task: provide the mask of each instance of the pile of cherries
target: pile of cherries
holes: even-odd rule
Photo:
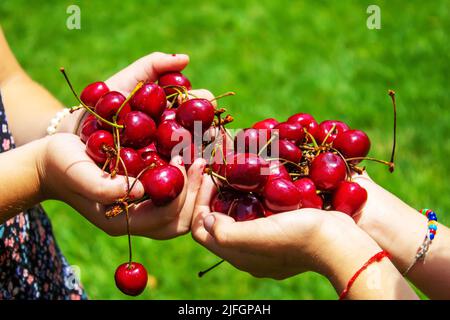
[[[208,163],[205,172],[211,176],[217,191],[210,204],[212,211],[229,215],[237,221],[247,221],[301,208],[311,208],[342,211],[352,217],[361,210],[367,199],[367,191],[351,179],[354,172],[362,173],[365,168],[357,166],[364,159],[377,161],[386,164],[392,171],[394,167],[395,133],[395,117],[394,124],[394,147],[390,162],[366,157],[370,149],[370,140],[363,131],[352,129],[342,121],[328,120],[318,123],[311,114],[298,113],[281,122],[271,118],[257,122],[251,127],[239,131],[234,136],[224,127],[234,119],[229,115],[222,118],[225,109],[214,108],[213,101],[230,93],[209,100],[192,96],[190,81],[181,73],[173,72],[162,75],[157,82],[139,82],[128,98],[116,91],[110,91],[105,82],[96,82],[88,85],[78,98],[63,68],[63,74],[80,105],[71,110],[83,109],[89,111],[79,129],[81,139],[86,145],[86,152],[99,167],[113,177],[117,174],[127,176],[128,192],[123,198],[117,200],[105,214],[109,219],[121,214],[126,214],[130,260],[119,266],[115,274],[116,286],[127,295],[138,295],[145,289],[147,282],[147,272],[143,265],[132,261],[128,208],[144,201],[150,201],[157,206],[167,205],[180,194],[184,186],[184,177],[179,168],[168,163],[174,155],[182,155],[187,169],[197,157],[204,157]],[[129,195],[135,184],[129,182],[129,177],[134,177],[142,183],[146,195],[141,199],[131,199]],[[394,104],[395,115],[395,101],[393,91],[391,95]]]
[[[326,120],[319,124],[310,114],[299,113],[280,123],[272,118],[259,121],[251,127],[238,132],[234,140],[234,151],[222,149],[216,159],[224,159],[223,164],[217,164],[214,160],[210,167],[212,176],[216,181],[219,191],[210,204],[212,210],[226,214],[238,221],[245,221],[302,208],[311,208],[341,211],[352,216],[361,210],[367,199],[367,191],[358,184],[351,181],[352,171],[361,172],[363,168],[358,168],[357,164],[367,156],[370,148],[370,140],[362,130],[353,130],[343,122],[335,120]],[[269,156],[260,153],[268,149]]]

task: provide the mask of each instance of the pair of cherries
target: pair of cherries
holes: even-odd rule
[[[348,125],[341,121],[329,120],[318,123],[310,114],[299,113],[292,116],[285,122],[280,123],[272,118],[259,121],[251,127],[238,132],[234,141],[234,150],[223,149],[220,154],[226,156],[214,158],[210,166],[213,179],[218,180],[219,190],[210,203],[211,210],[229,215],[238,221],[245,221],[302,208],[311,208],[341,211],[351,216],[360,212],[367,199],[367,191],[358,184],[351,181],[351,171],[368,154],[370,147],[370,140],[363,131],[350,129]],[[272,151],[270,155],[263,157],[261,153],[267,150]],[[274,150],[278,156],[273,158]]]

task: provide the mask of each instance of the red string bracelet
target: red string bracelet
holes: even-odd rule
[[[390,258],[390,254],[387,251],[383,250],[379,252],[373,256],[356,272],[348,282],[346,287],[342,292],[339,297],[339,300],[343,300],[347,295],[350,289],[360,274],[370,265],[376,262],[382,261],[381,260],[385,257],[386,257]]]

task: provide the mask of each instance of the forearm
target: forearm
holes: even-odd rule
[[[44,142],[43,140],[38,140],[13,150],[0,154],[0,174],[1,178],[0,191],[0,225],[7,220],[25,209],[29,208],[43,200],[40,190],[40,182],[37,165],[37,158],[41,152]]]
[[[371,257],[382,251],[381,247],[363,231],[356,227],[354,228],[347,228],[346,234],[335,234],[330,242],[334,244],[328,247],[328,259],[325,264],[326,266],[324,273],[330,281],[339,295],[344,290],[352,277]],[[417,296],[389,259],[386,257],[371,264],[358,276],[348,292],[347,299],[417,299]]]
[[[368,190],[369,194],[376,194],[381,204],[376,214],[364,215],[358,223],[378,244],[392,254],[394,263],[400,272],[404,272],[414,260],[417,250],[422,243],[427,232],[427,221],[426,217],[371,181],[365,180],[360,182]],[[450,251],[450,230],[438,223],[438,232],[432,243],[424,261],[418,261],[407,274],[408,278],[420,289],[432,299],[450,299],[450,293]]]
[[[43,138],[46,134],[46,130],[51,120],[63,107],[60,102],[53,97],[48,91],[28,77],[22,70],[12,75],[1,85],[0,90],[8,120],[9,127],[15,139],[16,144],[20,146],[36,139]]]

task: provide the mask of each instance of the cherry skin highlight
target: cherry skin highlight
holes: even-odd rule
[[[146,83],[139,89],[131,99],[130,102],[132,109],[137,111],[141,111],[145,113],[149,116],[156,121],[160,118],[166,108],[167,102],[164,90],[161,87],[154,83]]]
[[[107,86],[104,82],[95,82],[90,84],[84,88],[80,95],[80,100],[86,105],[90,107],[94,107],[97,103],[100,98],[105,94],[109,92],[109,88]]]
[[[136,296],[141,294],[145,289],[147,285],[148,277],[147,271],[143,265],[135,262],[125,263],[121,265],[116,269],[115,276],[115,282],[117,287],[125,294],[132,296]]]
[[[350,158],[363,157],[367,156],[370,149],[371,143],[369,138],[366,133],[360,130],[349,130],[342,133],[335,139],[333,143],[333,147],[337,149],[346,158]],[[361,160],[352,160],[351,162],[355,164],[361,162]]]
[[[163,87],[166,95],[171,95],[177,93],[176,89],[169,87],[165,87],[168,86],[172,86],[185,87],[188,91],[192,89],[191,83],[188,78],[181,73],[179,72],[171,72],[163,75],[159,78],[158,82],[159,86]]]
[[[253,124],[252,128],[257,129],[263,129],[270,130],[274,128],[275,126],[279,124],[279,123],[276,119],[272,118],[269,118],[264,120],[254,123],[256,124]]]
[[[292,123],[284,122],[279,124],[273,129],[278,130],[280,140],[281,139],[285,139],[290,141],[295,144],[298,144],[303,141],[304,137],[305,137],[305,133],[301,124],[297,123]]]
[[[270,175],[268,176],[268,180],[272,180],[280,178],[285,178],[283,179],[291,180],[289,173],[286,168],[281,162],[277,160],[273,160],[269,162],[270,170]]]
[[[298,189],[300,193],[300,197],[302,204],[302,208],[308,208],[323,209],[323,201],[321,197],[316,193],[316,187],[311,179],[307,178],[302,178],[295,181],[294,184]]]
[[[183,189],[184,183],[184,177],[181,171],[176,167],[170,164],[165,166],[157,166],[157,167],[148,169],[139,179],[144,187],[145,192],[156,206],[162,206],[166,205],[178,197]]]
[[[332,206],[335,210],[343,212],[351,216],[353,216],[358,213],[362,210],[367,200],[367,191],[357,183],[355,182],[342,181],[339,185],[332,197]]]
[[[288,118],[287,122],[292,123],[297,123],[301,124],[314,138],[316,136],[319,125],[312,115],[311,115],[307,113],[298,113]],[[308,142],[311,142],[309,136],[308,138]]]
[[[343,122],[335,120],[327,120],[320,123],[317,131],[315,136],[314,136],[318,144],[322,144],[331,129],[335,126],[335,130],[329,136],[326,141],[327,144],[331,143],[336,139],[339,134],[344,132],[350,129],[348,125]]]
[[[117,173],[120,175],[125,175],[125,171],[124,167],[125,165],[128,176],[135,177],[144,169],[145,165],[144,161],[140,156],[138,152],[131,148],[120,148],[120,158],[122,159],[123,163],[119,161]],[[110,162],[110,172],[115,169],[116,165],[116,158],[113,158],[113,161]]]
[[[159,123],[161,123],[167,120],[175,120],[176,118],[176,109],[172,108],[170,109],[166,109],[161,116],[159,120]]]
[[[87,118],[84,122],[82,128],[80,132],[80,139],[85,143],[86,143],[89,137],[96,131],[100,129],[96,119],[94,118]]]
[[[302,157],[302,152],[299,147],[296,146],[293,142],[286,140],[282,139],[274,142],[272,143],[278,143],[278,151],[279,155],[278,157],[282,160],[286,160],[294,163],[298,163],[301,161]],[[272,149],[273,153],[274,149]]]
[[[265,186],[262,194],[265,207],[266,207],[273,212],[277,212],[290,211],[298,209],[302,207],[300,196],[300,192],[292,181],[287,179],[279,178],[280,179],[269,180]]]
[[[142,112],[138,111],[132,111],[128,113],[124,116],[124,118],[118,123],[124,126],[120,134],[121,140],[121,144],[138,149],[146,146],[152,142],[155,137],[156,133],[156,125],[152,118],[146,114]]]
[[[312,161],[309,174],[311,179],[319,190],[330,191],[336,189],[341,181],[345,180],[347,172],[345,163],[342,158],[337,155],[330,152],[326,152],[320,154]]]
[[[225,176],[229,185],[235,189],[246,192],[258,192],[263,188],[267,180],[269,172],[269,164],[262,158],[254,154],[248,153],[238,153],[233,156],[231,163],[227,163],[225,166]]]
[[[104,95],[100,98],[95,106],[95,111],[98,115],[107,120],[111,122],[113,121],[113,117],[117,112],[126,99],[122,94],[116,91],[110,91]],[[120,112],[118,116],[118,120],[122,119],[125,115],[131,111],[130,104],[126,103]],[[107,130],[112,130],[111,126],[100,120],[98,120],[99,125],[102,129]]]
[[[86,143],[86,150],[87,154],[91,157],[92,160],[98,164],[103,164],[107,159],[107,154],[105,148],[114,149],[114,139],[111,133],[107,131],[103,130],[99,130],[90,135]]]
[[[211,125],[214,119],[215,113],[214,107],[209,100],[196,98],[195,99],[191,99],[184,102],[177,108],[176,118],[177,122],[190,131],[193,132],[195,128],[195,122],[197,122],[201,125],[199,127],[202,131],[202,133],[208,129]]]
[[[263,217],[264,217],[265,213],[264,208],[261,202],[254,195],[250,194],[243,194],[238,198],[233,201],[229,209],[229,215],[237,221],[248,221]]]

